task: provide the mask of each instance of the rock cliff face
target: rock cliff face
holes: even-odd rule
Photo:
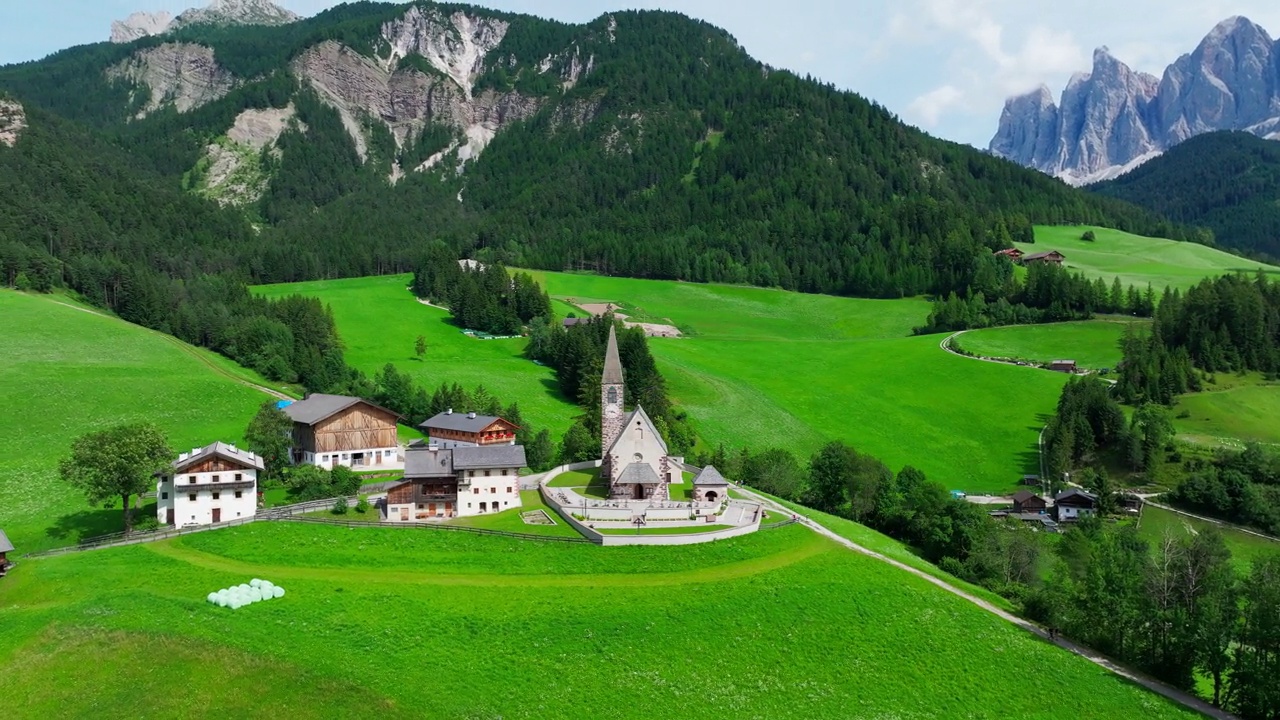
[[[25,111],[22,105],[14,101],[0,99],[0,145],[13,148],[27,125]]]
[[[125,43],[147,36],[160,34],[186,25],[201,24],[234,25],[281,25],[296,21],[299,16],[266,0],[214,0],[208,7],[188,9],[175,18],[165,11],[155,13],[137,12],[125,19],[112,22],[110,38],[112,42]]]
[[[458,132],[454,145],[415,168],[392,168],[393,179],[409,169],[428,169],[455,151],[459,169],[470,159],[476,158],[505,125],[533,116],[546,100],[512,91],[501,92],[490,88],[476,89],[476,80],[486,71],[485,59],[501,42],[507,30],[506,21],[475,16],[460,11],[448,16],[436,9],[413,6],[403,16],[382,26],[381,37],[388,49],[386,57],[370,57],[330,40],[303,52],[293,63],[293,70],[339,112],[362,157],[366,157],[367,147],[361,120],[368,117],[385,123],[400,146],[417,137],[428,123],[444,123]],[[595,61],[593,57],[584,62],[572,48],[545,69],[559,66],[561,83],[575,83]],[[401,62],[410,56],[424,60],[429,70],[419,69],[420,63]]]
[[[126,60],[108,69],[107,76],[112,79],[130,82],[149,93],[143,109],[137,114],[141,118],[167,104],[173,104],[179,112],[185,112],[224,96],[236,85],[233,76],[218,65],[211,48],[188,43],[168,43],[141,50]]]
[[[173,16],[165,10],[156,13],[140,12],[135,12],[123,20],[112,21],[110,41],[114,43],[127,43],[148,36],[161,34],[169,29],[173,21]]]
[[[239,114],[225,136],[207,146],[196,191],[224,205],[246,205],[258,201],[267,189],[269,178],[263,167],[263,150],[279,158],[280,152],[274,145],[286,129],[295,122],[295,108],[291,105],[281,109],[248,109]],[[298,125],[299,129],[305,130],[304,126]]]
[[[1233,17],[1217,25],[1192,53],[1183,56],[1166,69],[1161,79],[1133,71],[1102,48],[1095,52],[1092,72],[1073,76],[1056,106],[1046,87],[1008,100],[989,148],[995,154],[1077,184],[1106,179],[1125,172],[1190,137],[1213,130],[1236,129],[1275,139],[1280,131],[1280,48],[1262,28],[1243,17]]]

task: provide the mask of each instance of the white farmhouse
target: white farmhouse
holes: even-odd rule
[[[526,466],[525,450],[521,445],[466,446],[443,448],[435,445],[417,444],[407,451],[403,481],[388,489],[386,504],[388,522],[409,522],[496,513],[521,506],[519,470]]]
[[[177,527],[212,524],[253,516],[257,508],[257,474],[264,469],[262,458],[248,451],[218,441],[210,445],[181,454],[172,464],[171,472],[160,475],[157,485],[157,516],[161,523]]]

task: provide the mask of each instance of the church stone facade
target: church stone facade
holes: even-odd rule
[[[625,383],[617,346],[616,331],[610,328],[601,386],[601,421],[602,459],[601,476],[609,482],[611,499],[643,499],[664,500],[669,498],[667,485],[680,478],[682,460],[669,455],[666,443],[643,408],[639,406],[629,414],[623,410]]]

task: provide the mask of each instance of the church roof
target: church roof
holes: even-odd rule
[[[640,462],[636,462],[626,466],[620,474],[614,484],[640,484],[644,485],[655,484],[661,484],[661,481],[657,474],[650,465]]]
[[[618,350],[615,327],[610,326],[608,342],[602,376],[602,384],[623,384],[623,373]]]
[[[668,452],[668,448],[664,438],[641,406],[637,406],[636,410],[627,415],[623,424],[622,430],[609,448],[608,453],[612,453],[623,440],[627,433],[636,426],[637,421],[641,423],[643,428],[650,432],[657,441],[664,454]]]
[[[714,466],[708,465],[701,470],[692,481],[694,486],[728,486],[728,482]]]

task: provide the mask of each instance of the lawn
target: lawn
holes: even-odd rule
[[[196,350],[160,334],[116,319],[74,308],[57,296],[28,295],[0,289],[0,405],[9,409],[0,420],[0,433],[5,439],[0,455],[0,523],[20,553],[76,543],[78,539],[122,530],[122,519],[118,504],[109,508],[89,507],[82,494],[57,479],[57,464],[76,436],[122,423],[152,421],[165,431],[175,452],[220,440],[237,443],[256,409],[268,397],[214,370]],[[253,377],[242,369],[240,377]]]
[[[577,302],[606,301],[620,302],[646,318],[668,318],[692,335],[681,339],[654,338],[650,345],[676,402],[689,412],[703,440],[712,445],[790,448],[804,459],[829,440],[844,440],[897,468],[912,463],[950,487],[973,492],[1006,490],[1024,473],[1038,472],[1036,440],[1047,413],[1052,411],[1065,378],[1036,370],[991,365],[953,356],[938,349],[939,336],[911,337],[912,328],[923,323],[930,307],[924,299],[883,301],[800,294],[759,288],[534,272],[554,298],[558,311],[567,313]],[[552,372],[519,356],[525,340],[484,341],[468,338],[446,322],[444,311],[421,305],[407,291],[408,275],[261,287],[256,292],[277,296],[298,292],[316,296],[331,304],[351,362],[370,373],[390,361],[431,386],[443,381],[485,385],[508,402],[518,401],[526,420],[559,435],[578,411],[557,393]],[[426,361],[412,359],[413,340],[420,333],[429,339]]]
[[[450,520],[449,524],[509,532],[566,537],[581,537],[580,533],[567,523],[552,509],[543,502],[539,490],[521,490],[521,507],[494,514],[471,516]],[[521,513],[543,510],[557,524],[551,525],[533,525],[525,523]]]
[[[1144,331],[1150,326],[1148,321],[1119,321],[1110,319],[1037,325],[1023,325],[966,331],[952,342],[967,352],[985,356],[1045,363],[1058,359],[1074,359],[1080,367],[1092,369],[1116,367],[1121,359],[1120,342],[1129,326],[1135,331]]]
[[[481,384],[506,404],[518,402],[524,420],[537,429],[547,428],[558,441],[580,411],[558,393],[553,370],[522,358],[526,339],[482,340],[463,335],[459,329],[448,322],[448,312],[419,303],[406,288],[412,279],[409,274],[256,287],[253,292],[270,298],[298,294],[316,297],[331,306],[345,349],[346,362],[371,376],[390,363],[412,376],[431,393],[442,383],[458,383],[470,391]],[[422,360],[415,356],[415,340],[420,334],[426,338],[426,352]]]
[[[1280,553],[1280,543],[1234,529],[1199,520],[1148,505],[1144,508],[1139,525],[1139,534],[1153,546],[1160,541],[1166,532],[1171,532],[1177,536],[1188,534],[1197,534],[1211,528],[1219,530],[1232,554],[1232,562],[1243,574],[1248,572],[1253,560],[1269,555]]]
[[[1059,717],[1060,707],[1044,701],[1065,686],[1073,688],[1072,718],[1188,718],[1192,715],[1084,660],[1024,633],[943,590],[794,526],[707,545],[649,548],[526,542],[470,534],[286,523],[256,523],[169,541],[24,562],[0,587],[0,672],[6,679],[6,717],[17,720],[60,716],[202,716],[278,710],[291,717],[412,716],[491,718],[638,718]],[[205,603],[207,592],[254,577],[269,579],[287,589],[285,598],[232,611]],[[169,693],[174,677],[183,677],[181,694]]]
[[[1214,377],[1214,383],[1204,385],[1204,391],[1180,396],[1172,413],[1175,426],[1182,437],[1202,444],[1241,447],[1245,441],[1280,445],[1280,383],[1265,380],[1255,372],[1241,376],[1219,374]]]
[[[1035,244],[1016,244],[1019,248],[1028,253],[1058,250],[1066,256],[1065,266],[1091,277],[1103,277],[1109,284],[1112,278],[1118,276],[1123,284],[1144,288],[1149,282],[1159,294],[1166,286],[1185,289],[1206,278],[1241,270],[1251,272],[1261,268],[1270,272],[1280,272],[1280,268],[1245,259],[1204,245],[1140,236],[1106,228],[1083,226],[1035,226]],[[1082,240],[1082,234],[1092,229],[1097,237],[1093,242]]]

